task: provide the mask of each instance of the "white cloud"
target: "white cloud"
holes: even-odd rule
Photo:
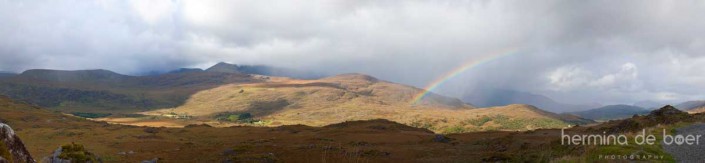
[[[156,22],[165,19],[171,19],[168,17],[172,16],[174,11],[176,7],[174,3],[170,0],[130,0],[131,7],[139,14],[139,16],[149,24],[158,23]]]
[[[590,82],[589,85],[590,86],[605,88],[615,88],[628,90],[632,90],[637,89],[640,85],[638,78],[638,70],[635,64],[631,63],[624,63],[619,71],[612,74],[608,74],[601,77],[600,78]]]
[[[573,66],[567,67],[561,67],[550,73],[548,77],[552,86],[549,88],[558,91],[563,90],[569,90],[587,85],[590,81],[590,77],[594,75],[590,72],[581,68]]]
[[[577,101],[586,99],[611,100],[621,102],[662,99],[664,92],[679,98],[701,98],[700,92],[705,91],[705,73],[701,67],[705,62],[705,17],[700,16],[705,9],[705,1],[660,1],[656,3],[644,3],[640,1],[556,1],[552,0],[526,1],[458,1],[450,0],[428,1],[346,1],[342,0],[276,1],[163,0],[135,1],[102,0],[96,1],[21,1],[7,0],[0,3],[0,70],[21,71],[32,68],[75,69],[103,68],[131,74],[154,70],[167,70],[180,67],[201,66],[221,61],[249,64],[264,64],[330,73],[357,72],[372,74],[384,79],[422,87],[441,74],[451,70],[470,58],[480,58],[492,52],[510,48],[519,49],[516,55],[505,57],[474,68],[449,83],[444,90],[455,90],[455,86],[505,87],[543,93],[559,92],[554,96]]]
[[[574,66],[561,67],[551,72],[547,77],[549,80],[551,85],[550,89],[557,91],[571,91],[577,89],[599,89],[610,90],[633,91],[638,90],[642,84],[638,76],[638,68],[634,63],[628,62],[621,65],[620,69],[614,72],[600,75],[586,69]]]

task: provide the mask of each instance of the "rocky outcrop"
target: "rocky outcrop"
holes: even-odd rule
[[[70,163],[74,162],[87,163],[102,163],[102,159],[94,154],[86,150],[83,145],[72,143],[70,144],[64,145],[58,148],[49,156],[43,158],[42,161],[44,163]]]
[[[647,115],[643,116],[636,115],[631,118],[626,119],[622,120],[610,121],[605,124],[599,131],[605,131],[608,133],[617,133],[632,132],[641,131],[642,129],[659,125],[663,125],[674,124],[680,122],[694,122],[698,120],[696,117],[692,116],[685,112],[679,110],[672,106],[668,105],[659,109],[652,111]]]
[[[657,123],[664,124],[671,124],[679,122],[687,119],[690,118],[689,114],[678,109],[670,105],[668,105],[653,111],[646,117],[650,120]]]
[[[14,130],[10,126],[0,122],[0,163],[11,162],[23,163],[24,162],[36,162],[32,157],[25,147],[23,143],[17,135],[16,137]]]
[[[60,147],[59,147],[49,156],[48,156],[43,159],[42,160],[43,163],[70,163],[71,161],[67,159],[64,159],[60,158],[60,155],[63,151],[64,150]]]

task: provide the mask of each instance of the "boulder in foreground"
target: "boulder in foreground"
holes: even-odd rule
[[[10,126],[0,122],[0,162],[36,162],[32,157],[25,147],[23,143],[20,138],[16,136],[14,130]]]

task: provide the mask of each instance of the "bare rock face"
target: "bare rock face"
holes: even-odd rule
[[[14,130],[9,126],[3,123],[0,123],[0,163],[9,162],[13,162],[22,163],[26,162],[28,163],[32,163],[36,162],[29,153],[26,149],[20,138],[16,136]]]

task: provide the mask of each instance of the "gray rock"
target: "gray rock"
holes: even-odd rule
[[[142,163],[158,163],[159,158],[155,158],[151,160],[144,160],[140,162]]]
[[[44,158],[43,158],[41,162],[44,163],[72,163],[70,162],[72,161],[59,158],[60,154],[63,152],[61,147],[60,147],[56,149],[51,155]]]
[[[436,135],[435,136],[433,140],[435,142],[443,143],[447,143],[451,141],[451,139],[443,135],[438,134]]]
[[[2,158],[1,162],[37,162],[32,157],[25,147],[23,143],[17,135],[16,137],[14,130],[10,126],[0,122],[0,143],[3,143],[12,156],[12,160],[6,160],[9,158]]]
[[[63,152],[64,152],[62,147],[58,147],[52,154],[43,158],[41,162],[44,163],[71,163],[74,162],[70,159],[63,159],[59,157]],[[90,153],[84,153],[87,157],[91,157],[93,161],[90,160],[86,163],[102,163],[102,159]]]

